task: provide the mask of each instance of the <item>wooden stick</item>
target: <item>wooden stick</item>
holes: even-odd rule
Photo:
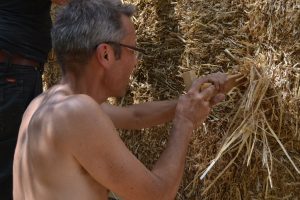
[[[195,71],[193,70],[189,70],[191,71],[184,72],[182,75],[183,81],[184,79],[185,89],[187,91],[189,89],[193,82],[197,77]]]

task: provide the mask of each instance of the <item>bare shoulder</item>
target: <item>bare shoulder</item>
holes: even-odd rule
[[[55,106],[52,118],[54,122],[57,135],[57,139],[62,142],[59,142],[65,146],[70,145],[74,147],[73,145],[80,142],[84,142],[88,143],[93,142],[93,138],[98,137],[106,133],[115,129],[115,128],[112,122],[105,112],[103,112],[99,104],[90,97],[86,95],[75,95],[66,98]]]
[[[90,97],[86,95],[72,95],[67,97],[63,100],[56,104],[56,109],[64,112],[59,112],[57,113],[68,115],[69,118],[70,116],[70,119],[74,120],[78,118],[79,117],[74,114],[86,115],[91,116],[95,114],[101,115],[101,110],[99,104]]]
[[[74,95],[69,97],[68,97],[56,105],[55,109],[55,120],[58,124],[62,123],[63,127],[69,126],[71,128],[76,129],[80,127],[84,128],[92,127],[98,123],[103,124],[100,122],[105,121],[105,123],[109,123],[110,119],[107,116],[102,110],[99,104],[90,97],[86,95]]]

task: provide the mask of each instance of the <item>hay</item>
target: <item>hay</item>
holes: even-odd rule
[[[147,55],[139,62],[139,66],[132,78],[129,90],[124,98],[111,100],[116,104],[123,105],[148,101],[177,98],[183,92],[184,88],[181,73],[190,70],[195,70],[198,76],[218,71],[233,73],[239,72],[245,74],[249,80],[247,84],[230,92],[226,100],[217,106],[203,125],[194,134],[189,148],[183,180],[176,199],[297,199],[300,195],[299,185],[300,151],[300,43],[300,0],[225,0],[221,1],[213,0],[209,1],[201,0],[151,0],[126,0],[137,5],[138,13],[135,17],[134,21],[136,25],[139,45],[147,50]],[[121,136],[132,151],[147,167],[151,168],[165,147],[171,123],[140,131],[121,131]]]
[[[178,75],[185,71],[193,69],[200,75],[206,74],[217,71],[232,72],[240,72],[248,75],[249,82],[244,88],[236,89],[229,94],[227,100],[218,106],[203,126],[193,137],[186,164],[185,175],[177,199],[214,199],[291,198],[299,196],[299,147],[299,26],[299,1],[202,1],[198,0],[190,1],[181,1],[133,1],[138,5],[139,11],[136,20],[139,44],[151,52],[149,57],[141,62],[131,86],[131,90],[122,102],[142,102],[147,100],[173,98],[183,92],[182,80]],[[125,132],[121,135],[134,153],[150,168],[158,157],[166,143],[169,125],[156,128],[143,130],[141,134]],[[205,177],[203,173],[214,159],[216,164],[208,171]],[[202,174],[204,179],[200,180]]]
[[[52,49],[49,53],[48,57],[48,61],[45,63],[44,67],[43,82],[43,86],[44,90],[46,90],[58,83],[61,77],[61,71],[59,66],[56,60],[55,52]],[[53,22],[55,19],[56,13],[59,6],[55,4],[52,4],[50,14]]]

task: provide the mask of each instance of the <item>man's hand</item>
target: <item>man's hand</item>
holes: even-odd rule
[[[218,73],[213,73],[208,75],[202,78],[205,80],[205,81],[213,84],[218,92],[219,93],[225,92],[224,91],[224,89],[225,83],[227,79],[227,75],[225,73],[217,72]]]
[[[203,79],[203,81],[205,81],[214,85],[215,89],[214,95],[213,96],[210,101],[210,105],[212,106],[224,100],[225,98],[226,91],[225,90],[225,86],[226,82],[228,79],[227,75],[225,73],[217,72],[218,73],[213,73],[208,75],[204,77],[202,77]]]
[[[219,102],[223,100],[225,96],[222,92],[224,91],[224,83],[226,82],[227,78],[226,74],[222,73],[215,73],[195,80],[186,95],[181,96],[179,99],[176,110],[175,120],[190,122],[193,126],[195,128],[205,120],[209,114],[212,106]],[[201,91],[199,91],[201,87],[204,83],[209,83],[207,82],[214,84]]]

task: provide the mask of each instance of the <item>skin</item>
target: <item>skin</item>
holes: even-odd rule
[[[122,47],[121,58],[116,60],[112,47],[107,44],[100,44],[80,77],[68,72],[64,76],[62,82],[33,100],[24,114],[19,134],[14,163],[14,199],[40,200],[67,199],[83,199],[96,200],[108,198],[108,189],[114,192],[124,199],[136,200],[158,199],[162,200],[175,198],[183,173],[185,158],[190,138],[194,129],[205,120],[211,109],[211,100],[217,87],[213,86],[206,89],[199,93],[198,89],[203,82],[214,81],[220,88],[227,77],[220,74],[196,80],[186,95],[182,95],[177,101],[158,102],[125,108],[114,107],[104,103],[109,96],[124,96],[129,81],[129,77],[137,62],[133,52],[129,49]],[[118,135],[115,127],[132,128],[139,128],[145,126],[150,126],[173,119],[173,125],[167,147],[155,164],[152,170],[147,169],[127,148]],[[127,34],[121,42],[130,45],[136,46],[136,37],[133,24],[128,17],[122,16],[123,27],[127,30]],[[156,113],[160,109],[164,110],[161,115]],[[123,119],[126,115],[129,119]],[[144,107],[149,106],[150,110]]]
[[[124,107],[113,106],[104,102],[101,106],[101,109],[109,116],[113,123],[116,128],[126,129],[129,130],[147,128],[167,122],[171,121],[173,119],[177,102],[177,100],[170,101],[163,101],[149,102],[141,104],[132,105]]]

